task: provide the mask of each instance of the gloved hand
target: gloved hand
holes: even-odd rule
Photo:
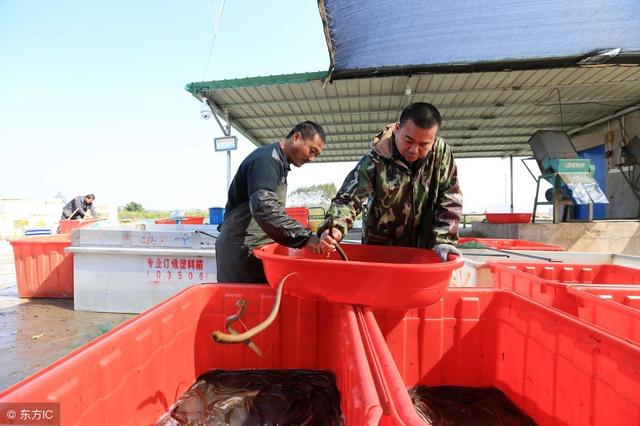
[[[454,254],[462,256],[462,253],[454,246],[450,244],[435,244],[432,248],[441,260],[441,261],[446,262],[450,254]]]

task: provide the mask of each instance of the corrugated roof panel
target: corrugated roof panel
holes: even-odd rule
[[[575,128],[627,106],[640,102],[640,68],[636,66],[608,66],[583,68],[448,74],[433,74],[341,80],[325,84],[319,80],[300,82],[297,76],[291,77],[292,83],[286,83],[287,76],[269,77],[285,83],[270,85],[262,84],[255,86],[244,84],[236,88],[226,82],[193,83],[199,90],[192,92],[198,97],[204,93],[202,87],[222,87],[208,92],[218,111],[227,111],[233,124],[260,145],[284,137],[295,123],[311,118],[325,127],[329,143],[367,143],[386,124],[396,120],[401,109],[409,103],[420,100],[433,102],[442,112],[445,120],[441,133],[453,142],[459,140],[475,148],[469,151],[455,145],[454,150],[464,157],[492,155],[506,155],[523,152],[523,146],[503,144],[506,139],[526,142],[528,135],[539,129],[552,128]],[[340,158],[354,159],[353,154],[345,155],[329,150],[322,161],[336,161]],[[413,93],[409,96],[403,94],[408,81]],[[558,90],[562,104],[561,118]],[[258,78],[249,80],[263,81]]]

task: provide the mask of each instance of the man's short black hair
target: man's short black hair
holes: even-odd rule
[[[313,138],[317,133],[323,142],[325,142],[325,135],[324,131],[322,127],[316,123],[312,121],[304,121],[294,126],[287,136],[287,139],[292,137],[295,132],[300,132],[300,133],[304,141]]]
[[[407,120],[411,119],[415,125],[423,129],[429,129],[435,126],[441,127],[442,118],[440,113],[436,107],[428,103],[422,102],[416,102],[406,107],[402,112],[400,118],[400,126],[403,126]]]
[[[88,194],[84,197],[87,198],[95,199],[95,195],[93,194]]]

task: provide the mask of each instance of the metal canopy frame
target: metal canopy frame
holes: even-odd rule
[[[407,105],[417,101],[431,102],[442,112],[444,122],[440,133],[451,145],[457,158],[518,157],[531,155],[527,141],[536,130],[564,130],[571,134],[602,118],[640,103],[640,65],[630,63],[536,69],[522,69],[473,72],[418,73],[407,75],[366,76],[328,81],[325,72],[317,72],[191,83],[185,89],[199,100],[206,96],[214,112],[231,124],[236,130],[258,146],[283,138],[296,123],[306,120],[316,121],[324,127],[327,135],[327,148],[316,162],[356,161],[368,150],[370,141],[385,125],[397,121],[399,112]]]

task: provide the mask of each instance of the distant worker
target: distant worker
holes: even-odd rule
[[[320,252],[319,238],[294,219],[285,214],[287,179],[291,164],[297,167],[314,160],[324,150],[325,136],[322,127],[310,120],[295,125],[285,139],[269,145],[259,147],[243,160],[230,186],[223,221],[218,228],[220,232],[216,241],[217,282],[264,283],[266,279],[261,261],[252,255],[253,248],[274,242],[293,248],[307,247],[315,252]]]
[[[363,217],[362,244],[432,248],[442,261],[446,261],[449,254],[461,254],[454,246],[458,240],[458,230],[462,208],[462,195],[457,176],[457,169],[452,150],[445,140],[437,134],[441,126],[442,120],[439,111],[431,104],[419,102],[410,105],[402,111],[399,122],[389,125],[373,139],[370,150],[349,174],[332,202],[327,214],[327,219],[320,229],[322,251],[333,251],[333,243],[340,240],[352,226],[364,203],[368,201],[366,217]],[[334,218],[335,227],[330,237],[328,228],[330,215]]]
[[[85,196],[78,196],[73,199],[66,204],[63,208],[61,219],[68,219],[73,220],[78,219],[82,219],[86,217],[88,212],[90,212],[92,217],[97,217],[93,203],[95,199],[95,194],[89,194]]]

